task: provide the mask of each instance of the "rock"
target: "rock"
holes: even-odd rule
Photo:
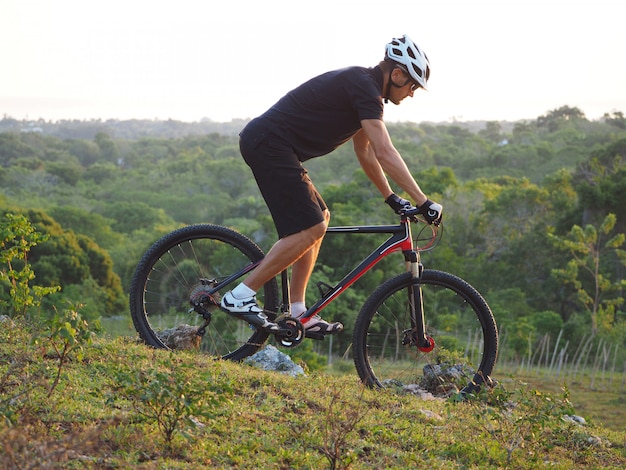
[[[198,327],[193,327],[189,325],[180,325],[175,328],[167,329],[159,332],[158,335],[162,342],[171,349],[178,350],[194,350],[199,348],[201,341],[201,337],[197,335]]]
[[[267,345],[267,346],[250,357],[246,358],[244,362],[267,371],[276,371],[287,375],[294,376],[305,375],[303,368],[293,362],[289,356],[281,352],[275,347],[271,345]]]
[[[412,394],[417,396],[421,399],[426,400],[434,400],[435,398],[431,393],[421,387],[417,384],[410,384],[402,386],[402,389],[404,392]]]
[[[587,438],[587,443],[592,446],[602,446],[603,444],[603,442],[601,438],[597,436],[591,436]]]
[[[564,415],[562,420],[580,425],[586,425],[586,421],[583,417],[575,415]]]
[[[441,364],[428,364],[423,369],[424,376],[419,385],[436,396],[448,396],[456,392],[468,382],[469,378],[473,376],[474,372],[471,368],[460,364],[453,365]]]
[[[429,418],[430,419],[438,421],[443,421],[443,418],[438,414],[430,410],[424,409],[420,409],[419,411],[425,416]]]

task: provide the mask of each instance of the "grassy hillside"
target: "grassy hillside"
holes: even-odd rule
[[[79,335],[82,326],[70,322],[58,329],[5,318],[0,329],[0,431],[0,468],[255,468],[483,468],[622,468],[626,463],[626,431],[609,430],[590,422],[582,425],[564,417],[577,414],[565,394],[546,395],[514,381],[508,381],[489,392],[465,402],[409,395],[394,391],[374,391],[362,388],[354,373],[339,376],[317,373],[296,379],[238,364],[215,360],[194,353],[153,350],[128,338],[111,339]]]

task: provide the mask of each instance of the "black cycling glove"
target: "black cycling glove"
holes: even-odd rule
[[[401,198],[394,193],[392,193],[389,197],[385,199],[385,203],[386,203],[393,209],[395,213],[400,214],[404,210],[408,210],[414,207],[408,200]]]
[[[443,209],[441,204],[436,203],[430,200],[428,200],[418,208],[419,213],[423,215],[425,219],[429,224],[433,224],[437,226],[441,223],[442,219],[442,213]]]

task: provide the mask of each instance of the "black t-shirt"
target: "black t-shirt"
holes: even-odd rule
[[[351,138],[361,127],[361,119],[383,119],[383,107],[382,94],[383,78],[381,68],[377,66],[372,68],[350,67],[322,74],[304,83],[288,93],[267,111],[247,125],[242,134],[258,136],[272,134],[285,140],[294,150],[301,161],[327,154]]]

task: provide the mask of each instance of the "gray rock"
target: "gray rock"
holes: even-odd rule
[[[466,384],[469,378],[473,376],[474,372],[471,368],[460,364],[451,365],[447,364],[429,364],[423,367],[424,376],[419,385],[427,391],[437,396],[449,396],[456,392]]]
[[[586,425],[586,421],[583,417],[575,415],[564,415],[562,420],[569,422],[580,425]]]
[[[187,325],[180,325],[175,328],[168,329],[158,332],[159,337],[167,347],[176,350],[196,350],[200,347],[201,337],[197,335],[198,327]]]
[[[289,356],[281,352],[275,347],[271,345],[267,345],[267,346],[248,358],[246,358],[244,362],[267,371],[276,371],[287,375],[294,376],[305,375],[303,368],[293,362]]]

